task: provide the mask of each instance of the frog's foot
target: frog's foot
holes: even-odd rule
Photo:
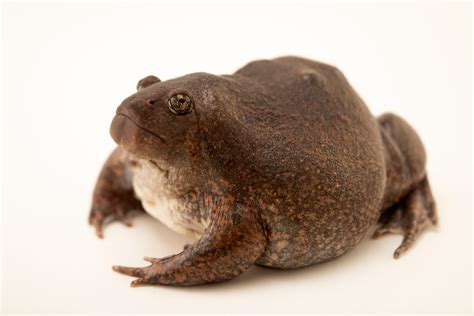
[[[135,198],[132,191],[125,191],[123,192],[115,192],[112,194],[104,192],[103,194],[96,194],[93,199],[93,201],[89,215],[89,224],[95,227],[96,234],[99,238],[103,238],[103,228],[110,223],[115,221],[120,222],[129,227],[132,226],[131,219],[135,213],[144,212],[140,201]]]
[[[403,235],[403,240],[401,244],[394,252],[394,258],[399,258],[400,255],[412,246],[416,239],[422,231],[429,227],[437,225],[437,218],[436,207],[427,178],[425,177],[416,188],[407,195],[401,202],[383,212],[380,218],[372,237],[376,238],[389,233]]]
[[[254,264],[264,252],[267,241],[262,227],[255,216],[251,214],[240,214],[226,210],[221,210],[216,214],[202,237],[195,243],[186,248],[179,254],[159,259],[145,257],[145,260],[152,264],[146,267],[132,267],[114,266],[113,271],[139,278],[130,283],[132,287],[142,285],[169,285],[186,286],[217,282],[228,280],[240,275]]]

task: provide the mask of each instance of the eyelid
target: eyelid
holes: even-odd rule
[[[170,90],[168,94],[168,101],[172,97],[178,94],[181,94],[186,95],[190,98],[193,99],[192,94],[191,92],[184,88],[176,88],[171,90]]]

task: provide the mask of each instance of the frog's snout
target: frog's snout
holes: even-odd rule
[[[110,128],[110,134],[117,145],[130,152],[135,152],[139,149],[139,145],[143,134],[139,126],[126,115],[118,113],[113,119]]]

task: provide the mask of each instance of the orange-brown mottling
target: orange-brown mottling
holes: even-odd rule
[[[144,211],[139,200],[135,198],[133,190],[130,181],[131,176],[129,168],[126,163],[128,154],[120,149],[116,149],[109,157],[104,166],[100,174],[94,190],[92,205],[89,215],[89,223],[95,227],[97,236],[103,239],[103,225],[112,221],[118,221],[128,226],[132,226],[130,218],[133,211],[142,212]]]

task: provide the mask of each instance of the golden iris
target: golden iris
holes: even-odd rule
[[[188,95],[180,93],[174,95],[170,98],[168,103],[168,107],[173,114],[179,115],[183,115],[188,113],[191,112],[192,108],[192,101],[191,99]]]

